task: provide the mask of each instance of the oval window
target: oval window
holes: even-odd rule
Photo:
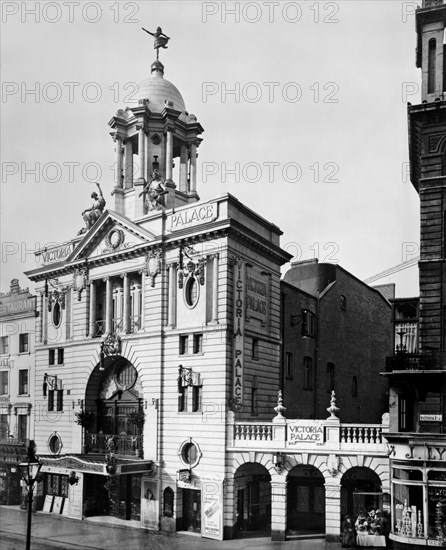
[[[49,443],[49,447],[50,451],[54,454],[59,454],[59,453],[61,449],[61,440],[59,436],[55,434],[50,437]]]
[[[194,465],[198,461],[199,455],[197,447],[194,443],[188,443],[183,447],[182,452],[182,458],[185,464],[190,465]]]
[[[120,387],[120,389],[127,390],[131,388],[135,385],[137,378],[137,372],[135,368],[129,363],[119,368],[116,378],[117,382]]]
[[[55,302],[53,309],[52,315],[53,317],[53,323],[55,327],[59,327],[61,323],[61,316],[62,318],[61,312],[61,308],[59,302]]]
[[[185,286],[185,299],[186,305],[190,308],[195,307],[198,301],[199,295],[199,286],[197,281],[194,277],[190,277],[187,282]]]

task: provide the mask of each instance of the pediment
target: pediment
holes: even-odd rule
[[[105,211],[92,228],[87,232],[69,257],[65,261],[70,262],[82,259],[92,259],[113,254],[119,254],[149,243],[155,239],[155,235],[148,231],[139,227],[126,218],[111,211]]]

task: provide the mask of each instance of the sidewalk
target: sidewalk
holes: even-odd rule
[[[340,544],[328,544],[322,539],[310,539],[281,542],[272,542],[267,538],[250,538],[227,541],[215,541],[192,534],[175,534],[171,535],[151,532],[139,529],[76,520],[48,514],[38,513],[32,516],[32,537],[31,546],[32,550],[64,549],[69,550],[110,550],[114,549],[135,550],[143,549],[156,550],[262,550],[270,549],[279,550],[339,550]],[[26,534],[27,512],[21,511],[16,507],[0,506],[0,550],[23,549]]]

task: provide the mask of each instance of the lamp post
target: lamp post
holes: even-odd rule
[[[30,441],[27,451],[28,453],[26,460],[18,464],[23,479],[27,486],[28,490],[28,512],[27,527],[26,546],[26,550],[30,550],[31,527],[33,492],[34,483],[37,481],[42,464],[35,456],[34,451],[34,442]]]

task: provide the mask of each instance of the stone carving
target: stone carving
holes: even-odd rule
[[[155,287],[155,279],[157,275],[161,272],[161,259],[162,255],[161,250],[155,251],[153,250],[146,255],[145,264],[145,274],[151,278],[151,287]]]
[[[82,216],[84,220],[85,224],[85,228],[81,229],[78,234],[82,234],[87,232],[95,223],[103,213],[106,202],[103,196],[101,188],[99,183],[96,183],[99,193],[93,192],[91,195],[94,201],[91,208],[87,209],[82,212]]]
[[[165,189],[160,177],[157,169],[154,169],[151,177],[151,181],[146,184],[146,185],[139,195],[140,198],[144,194],[147,208],[148,212],[155,210],[164,210],[165,206],[165,200],[164,196],[168,193]]]
[[[82,291],[86,288],[88,281],[87,273],[87,269],[84,265],[83,267],[79,267],[75,269],[73,276],[73,289],[77,292],[78,296],[78,301],[81,301]]]
[[[101,356],[106,356],[119,354],[121,351],[121,340],[119,336],[111,333],[112,334],[107,334],[101,343]]]

